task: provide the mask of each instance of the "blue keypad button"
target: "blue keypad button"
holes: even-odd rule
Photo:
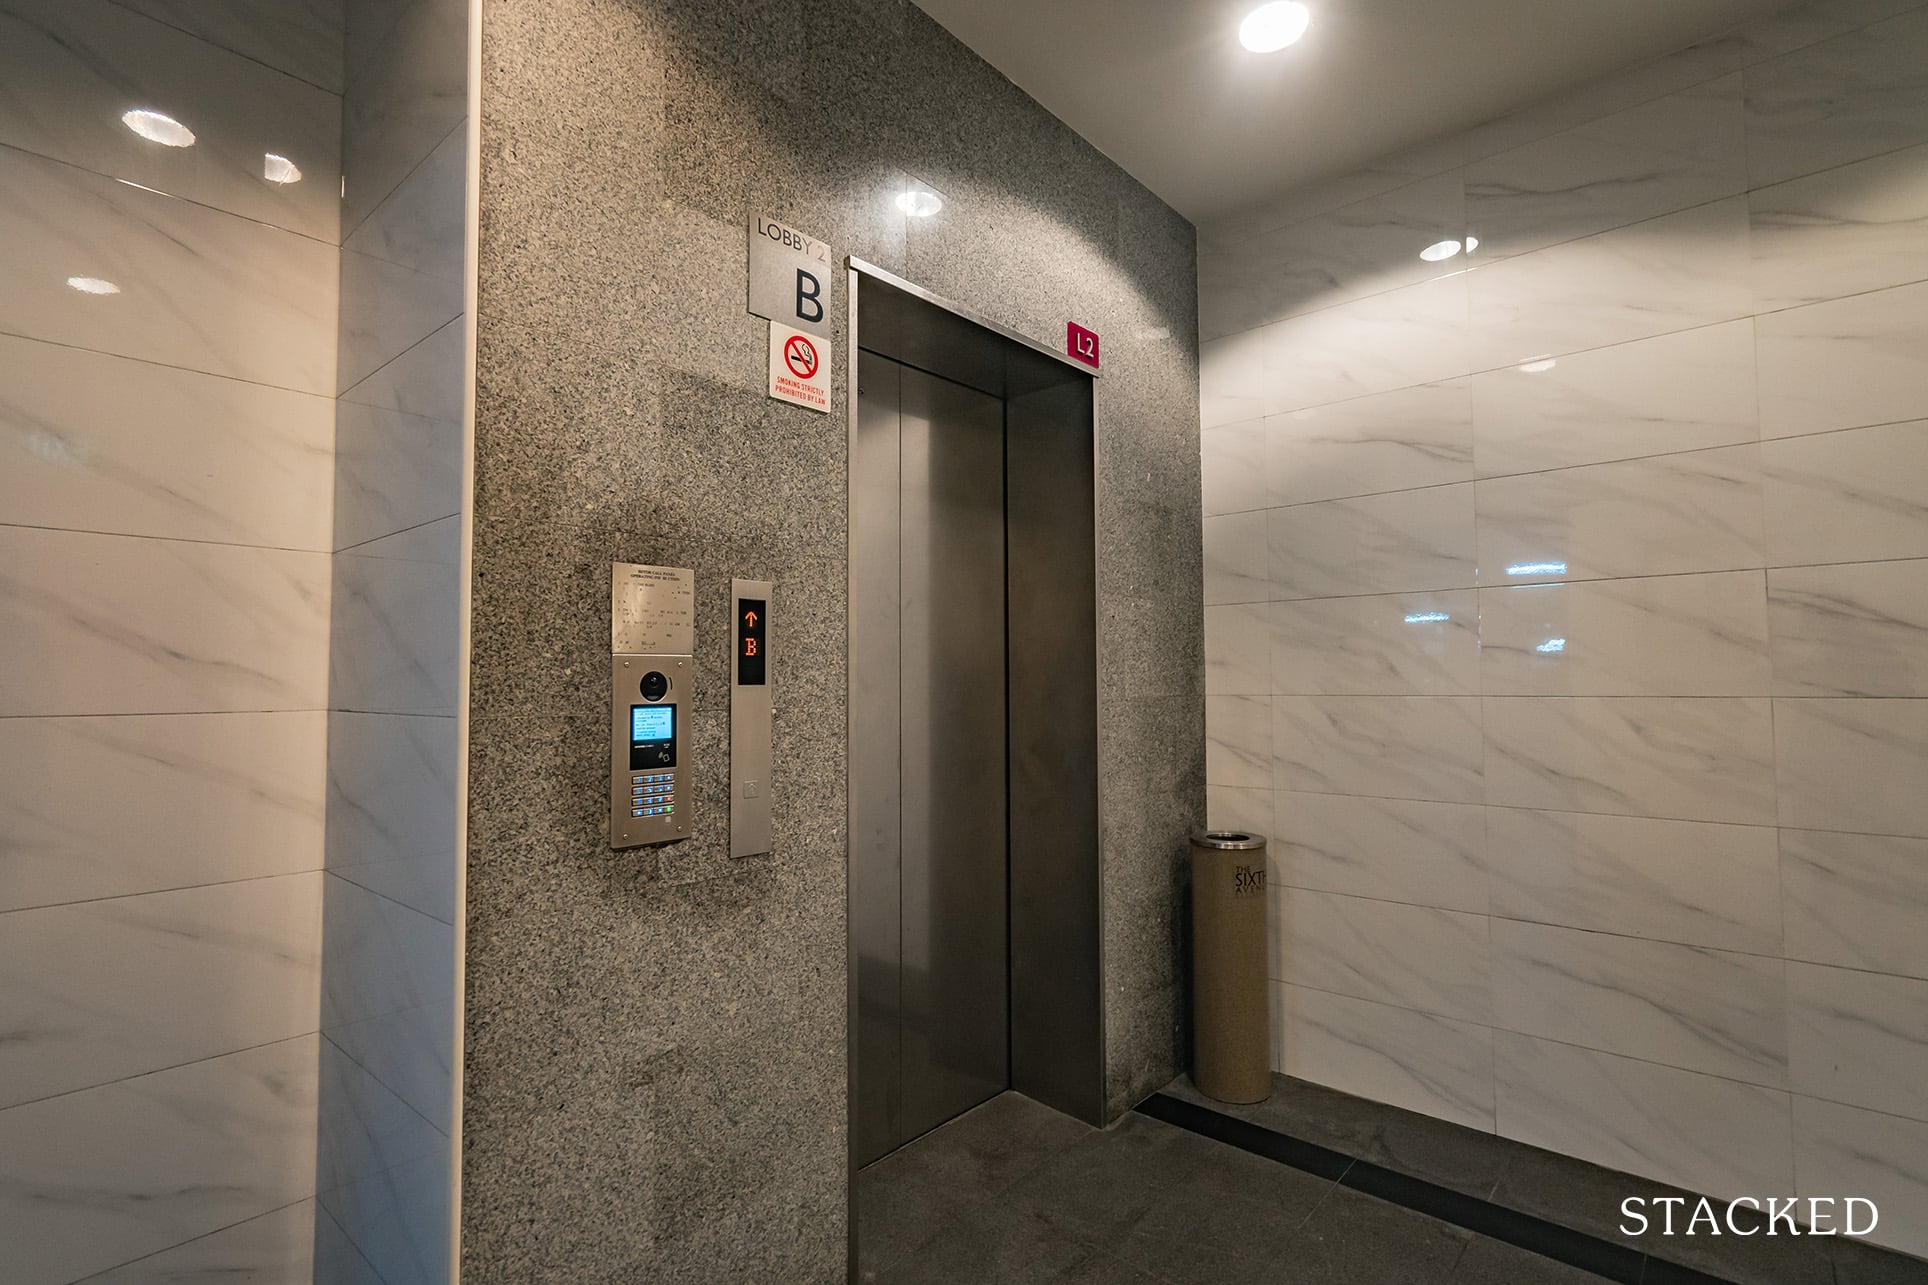
[[[640,809],[636,809],[632,810],[632,817],[642,817],[646,815],[646,810]]]

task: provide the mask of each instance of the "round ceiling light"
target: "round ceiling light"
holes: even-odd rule
[[[287,184],[300,181],[302,174],[298,166],[284,156],[273,153],[265,153],[263,176],[269,182],[280,184]]]
[[[1276,0],[1252,10],[1242,22],[1239,29],[1239,42],[1249,51],[1261,53],[1273,52],[1293,44],[1303,37],[1308,28],[1311,14],[1306,5],[1293,0]]]
[[[1419,257],[1428,262],[1439,262],[1450,258],[1460,253],[1462,247],[1461,242],[1455,239],[1448,239],[1431,244],[1422,250]]]

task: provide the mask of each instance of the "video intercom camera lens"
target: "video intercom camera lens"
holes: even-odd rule
[[[653,701],[659,700],[668,692],[669,680],[661,671],[650,671],[641,678],[640,689],[643,698]]]

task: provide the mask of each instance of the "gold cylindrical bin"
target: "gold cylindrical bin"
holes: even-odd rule
[[[1265,1100],[1271,1092],[1271,1049],[1267,987],[1267,918],[1265,837],[1256,834],[1231,831],[1194,832],[1191,839],[1192,975],[1194,1053],[1193,1080],[1200,1092],[1221,1102],[1246,1104]]]

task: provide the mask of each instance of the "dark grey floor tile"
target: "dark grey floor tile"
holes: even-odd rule
[[[1167,1278],[1153,1275],[1131,1264],[1106,1254],[1098,1253],[1060,1277],[1058,1285],[1173,1285]]]
[[[1098,1131],[1015,1093],[1004,1093],[861,1170],[857,1177],[859,1279],[872,1280],[962,1216],[1012,1184],[1057,1152]]]
[[[1163,1194],[1166,1184],[1181,1181],[1195,1172],[1204,1148],[1215,1145],[1193,1134],[1132,1113],[1113,1126],[1055,1154],[1006,1191],[999,1202],[1032,1213],[1050,1225],[1098,1244],[1110,1244],[1139,1222]]]
[[[1473,1234],[1458,1227],[1341,1187],[1331,1191],[1276,1262],[1238,1280],[1238,1285],[1362,1285],[1439,1285],[1447,1280]]]
[[[1274,1075],[1272,1096],[1261,1104],[1227,1105],[1204,1096],[1183,1075],[1163,1091],[1308,1142],[1312,1142],[1455,1190],[1484,1197],[1505,1169],[1515,1145],[1494,1135],[1288,1077]]]
[[[1335,1184],[1202,1138],[1213,1151],[1189,1176],[1167,1184],[1150,1209],[1110,1248],[1119,1256],[1170,1281],[1212,1283],[1250,1279],[1285,1256],[1303,1226]]]
[[[881,1275],[882,1285],[1057,1285],[1088,1264],[1099,1253],[1095,1247],[1040,1218],[1036,1213],[994,1199],[958,1220]]]
[[[1828,1238],[1835,1267],[1837,1285],[1928,1285],[1928,1261],[1886,1250],[1857,1239]]]
[[[1509,1244],[1475,1235],[1448,1278],[1452,1285],[1597,1285],[1603,1278],[1593,1273],[1546,1258]]]

